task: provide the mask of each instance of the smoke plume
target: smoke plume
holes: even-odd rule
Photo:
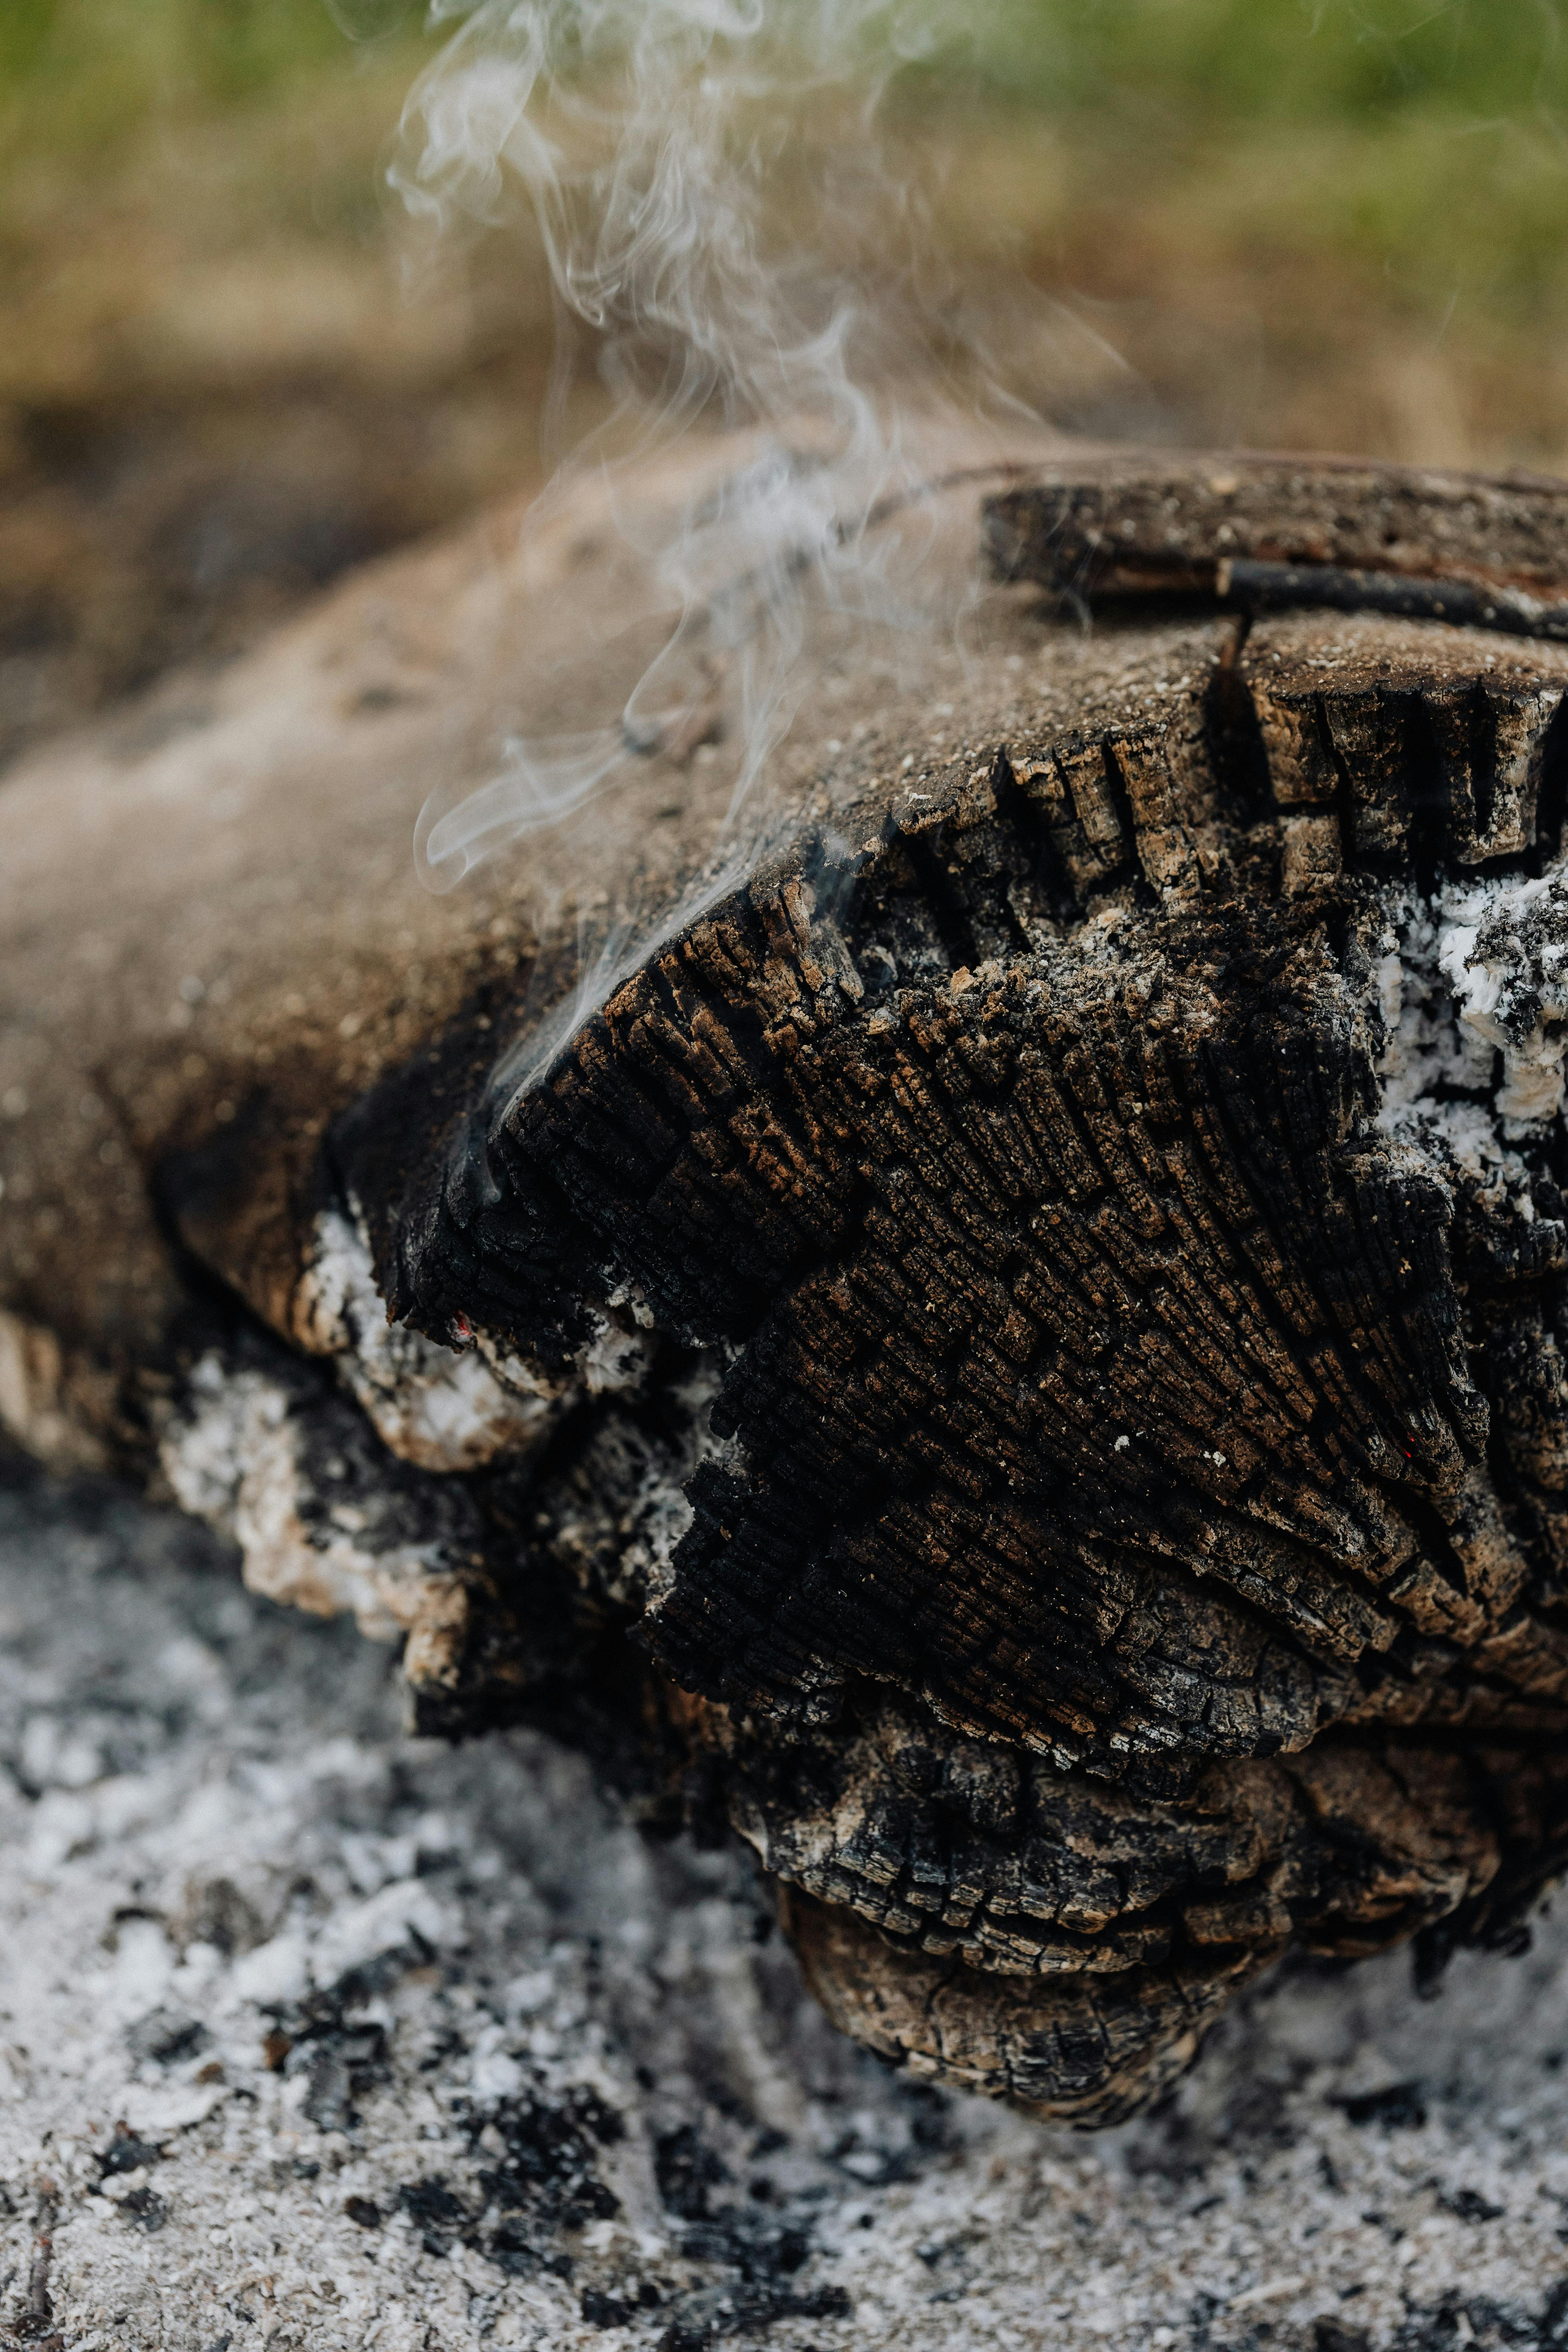
[[[542,228],[560,310],[563,382],[588,341],[614,399],[613,419],[567,460],[531,519],[541,528],[586,467],[625,469],[700,424],[744,433],[746,458],[719,485],[695,491],[677,526],[648,538],[629,505],[618,516],[628,555],[647,574],[648,610],[671,615],[667,638],[623,707],[584,732],[512,740],[498,774],[451,807],[434,801],[422,816],[416,850],[428,886],[445,890],[498,847],[578,812],[641,755],[721,722],[733,758],[730,846],[764,821],[759,782],[795,709],[803,638],[813,614],[879,630],[930,625],[931,586],[922,578],[920,499],[969,393],[938,357],[920,189],[886,160],[878,110],[890,77],[973,27],[975,9],[945,0],[434,0],[433,16],[462,21],[409,100],[395,181],[409,206],[440,224],[459,214],[493,223],[524,194]]]

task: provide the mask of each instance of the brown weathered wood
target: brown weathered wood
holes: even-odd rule
[[[262,1588],[402,1631],[419,1722],[453,1733],[524,1715],[593,1745],[649,1812],[729,1823],[757,1851],[828,2013],[896,2062],[1083,2121],[1121,2115],[1173,2077],[1234,1989],[1290,1944],[1354,1957],[1404,1937],[1508,1942],[1568,1834],[1568,1216],[1559,1095],[1568,968],[1563,648],[1487,631],[1371,616],[1119,610],[1088,633],[1011,592],[994,601],[980,651],[933,651],[920,680],[831,672],[784,756],[793,819],[735,884],[649,946],[519,1088],[505,1055],[547,1004],[512,872],[477,898],[419,904],[321,792],[326,734],[260,763],[303,841],[258,818],[245,857],[203,887],[208,938],[234,940],[227,997],[201,1006],[198,1052],[142,1013],[169,989],[156,919],[113,890],[132,835],[87,754],[12,788],[0,827],[31,854],[36,932],[8,961],[40,1037],[11,1135],[87,1213],[72,1233],[8,1202],[9,1418],[32,1442],[157,1454],[182,1499],[236,1528]],[[1542,591],[1558,493],[1342,467],[1312,478],[1334,504],[1333,562],[1386,545],[1390,512]],[[1308,492],[1237,459],[1247,499],[1165,461],[1085,468],[1105,544],[1145,546],[1179,479],[1245,505],[1257,544],[1289,545]],[[68,886],[55,823],[61,797],[102,824],[99,983],[55,1003]],[[168,868],[165,910],[207,876],[170,747],[137,770],[138,878]],[[666,760],[606,820],[605,858],[641,855],[662,794],[679,793],[671,882],[700,836],[698,776]],[[115,1071],[132,1171],[87,1186],[71,1090]],[[479,738],[498,689],[460,662],[455,629],[427,692]],[[403,730],[380,823],[419,796],[446,737]],[[285,967],[325,971],[353,946],[353,1009],[321,986],[289,1011]],[[1005,495],[1016,521],[1079,494],[1068,474]],[[1172,584],[1158,565],[1090,581],[1119,594]],[[348,603],[291,656],[313,678]],[[278,877],[310,870],[316,897],[282,913]],[[413,999],[398,923],[436,973]],[[268,671],[237,688],[237,735]]]
[[[1224,566],[1243,560],[1286,566],[1325,567],[1418,582],[1466,582],[1556,599],[1568,586],[1563,553],[1568,488],[1556,479],[1521,473],[1498,478],[1312,456],[1218,452],[1198,457],[1110,450],[1095,457],[1074,455],[986,498],[983,527],[988,557],[1000,575],[1075,597],[1215,593]]]

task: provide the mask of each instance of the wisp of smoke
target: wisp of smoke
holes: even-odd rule
[[[889,75],[973,20],[974,8],[946,0],[434,0],[433,16],[464,20],[405,110],[405,153],[393,175],[408,205],[440,221],[458,211],[491,221],[503,214],[510,179],[525,189],[539,220],[564,320],[593,331],[616,418],[564,470],[634,461],[702,420],[751,430],[752,457],[720,490],[705,489],[657,543],[640,543],[631,516],[621,524],[648,575],[651,606],[675,615],[668,641],[623,708],[588,732],[510,741],[502,772],[452,808],[432,803],[421,819],[416,851],[427,885],[443,890],[501,845],[570,816],[647,751],[679,741],[692,722],[696,663],[723,684],[728,730],[739,747],[730,824],[754,808],[759,776],[794,714],[799,653],[813,609],[897,627],[918,614],[921,569],[909,535],[871,527],[919,492],[941,401],[915,280],[920,257],[913,194],[882,162],[873,120]],[[535,514],[542,520],[563,494],[561,476]]]

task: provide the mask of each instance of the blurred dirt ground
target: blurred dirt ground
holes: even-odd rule
[[[489,269],[483,252],[451,250],[438,274],[417,269],[401,221],[382,197],[377,161],[419,58],[403,43],[394,58],[355,56],[322,14],[332,46],[231,89],[193,75],[178,41],[143,79],[124,68],[124,116],[79,121],[68,72],[52,95],[44,72],[14,73],[0,212],[0,758],[193,656],[220,658],[349,565],[460,515],[538,470],[538,416],[548,356],[546,288],[531,248],[520,240]],[[27,121],[27,99],[68,115],[53,145]],[[75,9],[77,37],[89,47],[108,6]]]
[[[188,658],[219,659],[345,567],[538,478],[552,329],[537,240],[517,221],[432,247],[405,215],[384,176],[404,97],[438,44],[396,0],[10,0],[0,13],[0,760]],[[1179,443],[1342,448],[1459,466],[1568,466],[1568,254],[1560,230],[1568,184],[1568,44],[1556,0],[1000,0],[972,42],[892,94],[894,135],[913,169],[935,173],[937,227],[952,277],[1005,317],[1010,378],[1066,429]],[[594,413],[591,383],[565,432]]]

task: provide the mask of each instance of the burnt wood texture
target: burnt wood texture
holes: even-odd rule
[[[1084,2123],[1121,2116],[1174,2079],[1233,1991],[1291,1945],[1349,1958],[1415,1937],[1428,1974],[1459,1940],[1509,1948],[1568,1837],[1568,1165],[1559,1113],[1568,992],[1566,649],[1549,625],[1564,590],[1568,491],[1313,461],[1114,457],[1010,480],[985,501],[982,540],[999,583],[984,654],[859,708],[860,737],[804,752],[795,819],[727,889],[661,933],[531,1066],[497,1050],[542,1018],[524,953],[365,1083],[327,1085],[256,1278],[257,1201],[280,1186],[264,1110],[148,1151],[163,1234],[201,1276],[153,1339],[96,1370],[185,1500],[237,1527],[256,1578],[280,1575],[266,1485],[286,1453],[289,1559],[314,1559],[329,1607],[365,1571],[400,1627],[420,1724],[456,1734],[524,1717],[592,1746],[648,1815],[738,1831],[771,1875],[808,1979],[837,2023],[898,2064]],[[1326,572],[1466,585],[1452,615],[1336,610]],[[36,1349],[48,1319],[34,1291],[17,1326]],[[338,1262],[366,1267],[368,1317]],[[1294,611],[1277,572],[1311,572]]]

